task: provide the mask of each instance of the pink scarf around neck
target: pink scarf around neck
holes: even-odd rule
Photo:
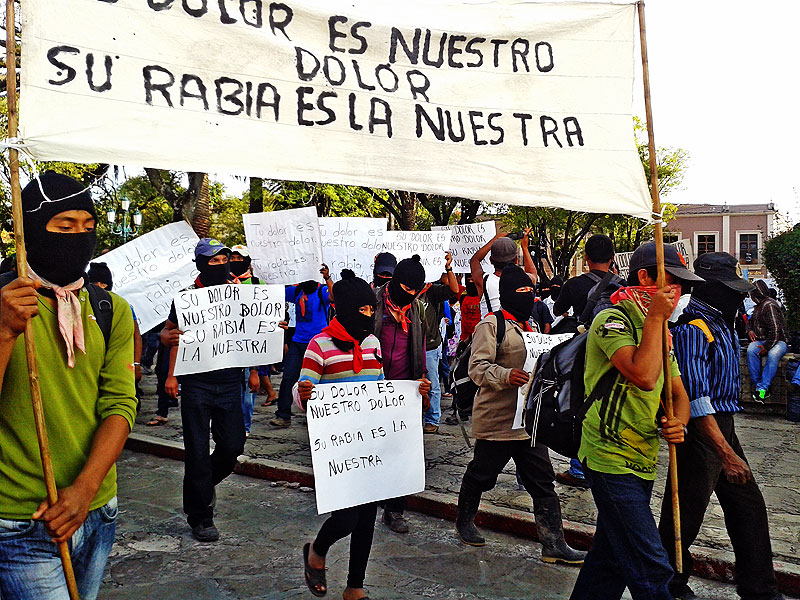
[[[80,290],[84,284],[83,278],[65,286],[59,286],[48,281],[37,275],[29,266],[29,277],[40,279],[43,287],[52,289],[56,297],[59,330],[65,343],[67,356],[67,366],[73,369],[75,365],[75,346],[85,355],[85,342],[83,326],[81,315],[81,304],[77,294],[72,292]]]

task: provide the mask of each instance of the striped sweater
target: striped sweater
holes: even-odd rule
[[[315,385],[321,383],[355,382],[384,380],[384,378],[379,339],[372,335],[367,336],[361,345],[364,362],[362,370],[358,373],[353,372],[353,353],[340,350],[334,343],[330,335],[326,333],[321,333],[312,338],[305,353],[298,383],[302,381],[310,381]],[[298,395],[298,385],[293,388],[294,401],[300,406]]]

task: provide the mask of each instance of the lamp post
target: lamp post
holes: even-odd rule
[[[115,225],[117,216],[116,211],[112,208],[107,211],[107,218],[109,225],[110,233],[113,235],[121,236],[123,244],[127,242],[129,238],[133,237],[139,234],[142,222],[142,214],[138,209],[133,213],[132,218],[133,227],[130,226],[129,216],[130,200],[124,199],[120,202],[122,210],[122,222]]]

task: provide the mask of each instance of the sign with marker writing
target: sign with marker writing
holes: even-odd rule
[[[318,514],[423,491],[425,486],[425,471],[421,417],[421,399],[418,382],[406,380],[323,384],[315,386],[307,406],[307,424],[313,464]]]
[[[445,270],[446,261],[445,254],[448,250],[451,238],[451,231],[446,230],[442,231],[387,231],[384,237],[383,251],[392,253],[399,262],[416,254],[420,256],[422,264],[425,270],[426,282],[438,281]]]
[[[106,263],[112,272],[114,292],[121,296],[132,305],[138,319],[140,331],[144,333],[166,320],[169,314],[171,303],[175,294],[193,283],[198,273],[194,261],[194,250],[199,238],[188,223],[182,221],[169,224],[136,238],[93,261]]]
[[[685,239],[667,244],[675,247],[689,270],[693,270],[693,266],[694,258],[690,241]],[[630,259],[634,252],[615,253],[614,263],[617,267],[619,276],[627,280],[629,272]]]
[[[401,9],[391,0],[181,0],[27,0],[21,3],[25,70],[22,76],[20,140],[35,159],[135,165],[185,171],[245,174],[283,180],[335,183],[436,194],[447,197],[604,213],[610,210],[650,219],[652,207],[632,128],[635,5],[592,2],[405,0]]]
[[[278,211],[246,214],[242,215],[247,243],[256,273],[267,284],[296,284],[310,280],[321,281],[320,269],[323,261],[318,217],[314,207]]]
[[[352,269],[357,276],[370,283],[373,278],[373,265],[375,256],[382,251],[383,240],[388,225],[385,218],[326,217],[319,219],[323,261],[329,268],[331,276],[335,281],[339,281],[341,269]]]
[[[572,338],[574,334],[559,334],[551,335],[534,332],[522,332],[526,347],[526,358],[523,368],[530,376],[528,382],[519,388],[518,395],[516,412],[512,426],[512,429],[521,429],[523,426],[523,413],[525,404],[525,400],[532,382],[537,361],[541,355],[547,352],[560,343]]]
[[[212,371],[229,367],[245,367],[276,363],[281,360],[283,353],[283,330],[278,327],[278,322],[283,320],[285,310],[284,287],[279,285],[238,285],[228,284],[187,290],[180,293],[174,298],[179,328],[182,332],[174,372],[176,376]]]
[[[493,239],[496,233],[496,226],[494,221],[489,221],[470,224],[447,226],[439,226],[431,227],[433,231],[450,230],[452,235],[449,249],[453,259],[452,265],[454,273],[470,273],[470,259],[484,246]],[[488,256],[481,263],[484,273],[494,273],[494,268],[489,261]]]

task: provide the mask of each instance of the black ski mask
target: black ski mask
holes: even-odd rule
[[[520,322],[527,322],[532,314],[535,299],[532,291],[522,292],[516,291],[520,288],[525,287],[532,287],[533,284],[529,276],[518,266],[508,266],[503,271],[499,281],[501,307],[512,315]]]
[[[415,296],[407,292],[402,288],[401,284],[416,291],[418,295],[424,286],[425,282],[425,270],[421,263],[420,255],[415,255],[411,258],[400,261],[395,269],[392,279],[388,286],[388,291],[391,301],[399,308],[403,308],[411,304]]]
[[[466,295],[471,297],[477,296],[477,287],[472,279],[466,279]]]
[[[207,264],[212,257],[202,256],[197,257],[195,261],[198,269],[200,271],[199,278],[201,284],[206,287],[227,284],[230,278],[230,263],[211,265]]]
[[[307,295],[313,294],[318,289],[320,284],[316,281],[312,280],[307,280],[309,281],[302,282],[299,286],[303,293]]]
[[[251,263],[251,257],[243,257],[243,260],[237,261],[229,261],[230,269],[231,274],[238,277],[242,275],[247,272],[250,267]]]
[[[563,279],[559,276],[554,276],[550,282],[550,296],[555,302],[559,296],[563,286]]]
[[[392,276],[388,274],[375,274],[373,283],[375,288],[380,287],[391,281]]]
[[[23,224],[27,243],[27,261],[37,275],[58,286],[63,286],[73,283],[82,277],[93,255],[96,243],[96,231],[81,233],[62,233],[46,231],[46,227],[51,218],[62,212],[73,210],[87,211],[96,220],[96,215],[93,202],[89,193],[81,183],[65,175],[48,171],[40,175],[39,180],[32,180],[22,191]]]
[[[369,335],[374,333],[375,316],[368,316],[363,314],[358,310],[363,306],[369,305],[375,308],[377,302],[375,294],[366,281],[356,277],[353,271],[346,269],[341,272],[341,280],[333,285],[333,294],[336,311],[336,318],[352,337],[361,342]]]
[[[710,280],[705,281],[707,282],[695,284],[692,292],[692,296],[719,310],[727,323],[732,324],[738,310],[742,304],[745,297],[745,293],[735,291],[720,281]]]

